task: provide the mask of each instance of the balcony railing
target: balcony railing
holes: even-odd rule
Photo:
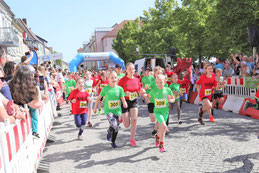
[[[19,45],[19,41],[18,34],[13,28],[9,27],[0,27],[0,46],[13,47],[18,47]]]

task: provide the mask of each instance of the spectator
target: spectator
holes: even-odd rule
[[[6,62],[6,63],[4,67],[5,79],[7,82],[11,80],[13,77],[15,70],[15,63],[13,61],[10,61]]]
[[[3,96],[9,100],[13,100],[11,94],[10,89],[8,85],[5,80],[4,73],[3,69],[0,67],[0,77],[2,85],[1,86],[0,92]]]
[[[12,95],[12,97],[15,103],[19,104],[17,105],[22,105],[27,104],[31,107],[37,109],[41,108],[43,104],[42,100],[39,97],[39,93],[37,89],[36,84],[34,80],[34,75],[36,72],[32,66],[28,65],[26,65],[19,67],[16,71],[16,73],[13,79],[9,83],[10,90]]]
[[[27,52],[31,55],[29,57],[25,56],[22,56],[21,59],[21,63],[23,63],[27,65],[29,64],[33,57],[33,51],[29,50],[31,51]]]
[[[241,62],[240,75],[238,76],[243,77],[249,77],[250,76],[250,72],[251,72],[249,67],[247,65],[245,61],[243,61]]]
[[[221,64],[221,59],[220,58],[216,58],[216,65],[214,66],[216,70],[218,68],[222,69],[223,72],[224,70],[224,68],[222,62]]]
[[[226,62],[225,67],[223,74],[224,77],[232,77],[234,75],[234,71],[232,67],[231,67],[229,63],[227,63]]]

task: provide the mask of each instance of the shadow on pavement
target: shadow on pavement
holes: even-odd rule
[[[249,160],[252,159],[259,160],[259,152],[257,153],[250,154],[244,155],[236,156],[232,158],[226,159],[225,158],[224,162],[228,162],[232,163],[237,162],[243,162],[243,166],[239,168],[237,168],[233,170],[225,171],[224,173],[236,172],[249,173],[253,171],[254,164]]]

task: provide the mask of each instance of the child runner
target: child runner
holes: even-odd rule
[[[204,102],[203,103],[203,105],[199,110],[199,117],[198,121],[201,125],[205,125],[204,121],[203,123],[203,118],[205,111],[208,111],[208,113],[210,117],[210,122],[214,122],[214,119],[211,113],[212,106],[211,102],[212,96],[212,91],[217,85],[217,83],[215,79],[215,73],[213,76],[213,70],[211,65],[209,64],[208,63],[205,67],[205,74],[202,74],[199,79],[196,83],[199,87],[200,85],[199,91],[199,95],[200,101]]]
[[[143,85],[143,89],[144,87],[146,91],[146,93],[149,93],[151,89],[150,90],[149,85],[154,79],[155,78],[151,75],[150,74],[151,70],[152,71],[150,67],[147,67],[145,71],[142,73],[144,73],[141,81]]]
[[[123,89],[119,86],[117,85],[118,79],[116,72],[112,71],[109,75],[109,85],[105,87],[104,87],[100,94],[97,98],[96,103],[100,102],[101,97],[105,97],[104,106],[104,111],[110,124],[110,126],[108,130],[107,131],[107,140],[112,142],[111,145],[113,149],[117,148],[117,147],[116,143],[115,143],[119,128],[120,121],[119,121],[121,113],[121,105],[120,101],[121,99],[124,108],[127,108],[127,104],[125,99],[124,97],[125,95]],[[96,114],[97,110],[97,103],[94,108],[94,111]]]
[[[148,109],[150,117],[151,122],[155,122],[156,118],[155,119],[154,108],[154,98],[151,98],[149,103],[148,104]],[[153,80],[146,88],[145,86],[145,90],[147,90],[147,94],[153,90],[153,89],[157,89],[157,86],[155,80]],[[160,66],[156,66],[154,69],[154,78],[155,78],[160,74],[162,74],[162,68]],[[159,124],[157,121],[155,124],[154,130],[152,131],[152,135],[154,138],[157,133],[157,130],[159,126]],[[166,82],[164,87],[168,87],[168,85]],[[169,131],[167,128],[167,133],[168,135]],[[149,88],[150,90],[147,89]],[[168,122],[168,119],[167,120]]]
[[[89,94],[91,98],[92,100],[93,98],[93,92],[94,94],[93,86],[94,82],[92,78],[91,77],[91,71],[87,71],[84,73],[85,77],[85,88],[86,90]],[[93,102],[92,101],[89,105],[88,103],[88,118],[87,118],[88,120],[87,125],[90,127],[92,127],[91,119],[92,115],[92,106]]]
[[[164,139],[167,126],[166,123],[169,113],[168,102],[174,102],[175,100],[172,92],[169,87],[164,87],[165,83],[165,76],[161,74],[159,74],[156,78],[156,82],[157,88],[152,90],[148,95],[148,98],[153,97],[155,104],[154,110],[155,116],[159,124],[159,127],[158,132],[156,136],[156,147],[160,147],[159,148],[161,152],[165,152],[166,151],[164,147]]]
[[[87,120],[88,104],[91,103],[91,98],[87,91],[85,91],[84,86],[84,79],[80,77],[77,80],[77,89],[73,90],[70,94],[68,98],[68,100],[70,100],[72,104],[72,113],[74,116],[75,125],[79,128],[78,139],[80,140],[86,124]]]
[[[168,104],[170,105],[170,109],[173,110],[175,104],[176,104],[177,110],[178,119],[178,123],[179,125],[182,124],[181,117],[180,99],[180,97],[182,94],[180,91],[180,84],[178,84],[178,76],[177,74],[173,74],[172,77],[172,83],[169,87],[172,91],[174,95],[175,99],[175,102],[173,103]]]
[[[127,128],[131,125],[131,130],[130,141],[129,141],[131,146],[136,146],[135,140],[134,139],[137,127],[138,107],[137,99],[138,97],[138,93],[141,93],[142,95],[141,88],[141,87],[139,79],[134,77],[135,69],[134,64],[132,63],[127,63],[126,68],[127,75],[122,78],[117,84],[123,88],[125,93],[125,97],[128,107],[126,108],[122,107],[122,118],[124,127]]]
[[[168,86],[170,86],[172,82],[171,80],[171,76],[174,74],[175,74],[171,69],[171,65],[169,64],[166,65],[166,69],[165,73],[167,76],[167,82]]]
[[[106,74],[105,72],[101,72],[100,75],[100,79],[97,85],[98,89],[99,87],[98,92],[98,96],[99,96],[103,88],[106,87],[109,83],[109,81],[107,79]],[[100,100],[98,114],[99,116],[101,113],[102,102],[104,98],[102,97]]]
[[[115,68],[116,74],[117,72],[118,78],[119,80],[125,76],[124,72],[123,74],[122,71],[122,66],[120,64],[116,64]]]
[[[73,78],[72,80],[72,76],[71,72],[68,72],[67,75],[67,80],[65,81],[66,93],[66,100],[68,98],[72,90],[73,91],[76,87],[76,82]]]
[[[212,111],[211,109],[212,115],[213,116],[214,116],[214,112],[213,110],[216,105],[217,110],[220,103],[221,105],[224,101],[223,90],[225,83],[224,79],[222,75],[222,70],[221,68],[217,68],[216,71],[216,77],[217,85],[214,91],[213,98]],[[219,98],[219,101],[217,101],[217,98]]]
[[[178,80],[178,83],[182,86],[180,87],[180,91],[182,94],[180,96],[180,109],[182,106],[183,101],[186,102],[187,102],[188,98],[188,95],[190,87],[191,82],[187,77],[188,72],[187,69],[183,69],[183,72],[181,73],[182,75],[182,80]]]

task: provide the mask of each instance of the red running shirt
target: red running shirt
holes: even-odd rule
[[[77,114],[89,113],[88,112],[88,106],[87,102],[88,104],[87,98],[90,97],[90,96],[87,91],[81,92],[77,89],[76,89],[72,91],[69,96],[68,100],[71,100],[76,99],[76,103],[72,103],[72,114],[76,115]]]
[[[102,81],[101,82],[98,87],[99,87],[98,92],[98,94],[99,96],[103,88],[107,86],[109,83],[109,81],[107,80],[104,81],[100,80],[98,81],[99,84],[99,81]]]
[[[129,97],[125,96],[126,101],[127,100],[135,100],[137,98],[137,94],[140,90],[141,89],[141,85],[139,79],[134,77],[135,78],[131,79],[126,76],[125,76],[119,80],[118,85],[122,87],[123,88],[125,93],[127,92],[127,91],[132,93],[131,99]]]
[[[182,93],[187,93],[188,94],[190,87],[190,79],[189,81],[186,77],[182,80],[178,80],[178,84],[180,84],[181,85],[180,90]]]
[[[215,78],[215,75],[213,75],[209,78],[208,78],[205,74],[201,75],[199,79],[196,83],[196,84],[201,85],[201,87],[199,93],[199,97],[201,101],[204,97],[207,97],[210,101],[211,99],[211,97],[213,93],[213,87],[214,89],[217,85],[217,82]]]

